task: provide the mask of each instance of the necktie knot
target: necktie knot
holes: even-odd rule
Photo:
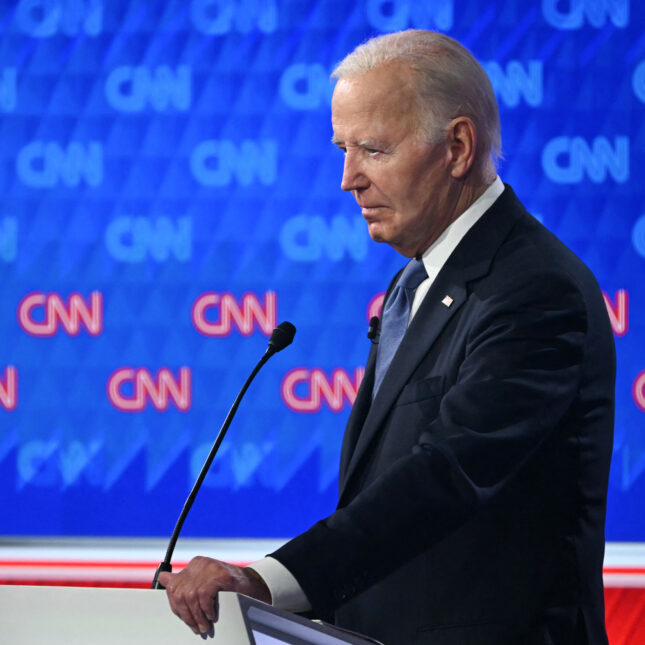
[[[402,287],[406,289],[415,290],[421,282],[428,277],[425,267],[422,260],[415,258],[414,257],[406,266],[397,283],[397,287]]]

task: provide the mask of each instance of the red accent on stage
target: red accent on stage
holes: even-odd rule
[[[610,645],[642,645],[645,641],[645,588],[605,588],[605,606],[606,622]]]

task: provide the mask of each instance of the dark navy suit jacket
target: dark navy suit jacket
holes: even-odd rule
[[[468,232],[443,267],[411,323],[373,402],[375,345],[370,353],[365,374],[348,422],[341,455],[338,510],[272,554],[296,576],[319,617],[382,640],[387,645],[606,645],[602,577],[606,497],[612,442],[615,366],[613,338],[602,294],[592,274],[575,255],[527,213],[509,186]]]

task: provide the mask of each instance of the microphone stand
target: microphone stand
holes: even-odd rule
[[[243,397],[254,378],[265,363],[276,353],[291,343],[295,334],[295,327],[290,323],[285,321],[273,330],[268,348],[247,379],[237,396],[218,434],[206,460],[180,514],[170,539],[164,560],[159,565],[155,573],[151,589],[165,589],[158,581],[159,573],[172,571],[171,559],[182,527],[210,467],[216,455]]]

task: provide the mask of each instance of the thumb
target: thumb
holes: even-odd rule
[[[158,581],[162,586],[167,587],[169,582],[170,582],[174,574],[170,572],[161,572],[158,577]]]

